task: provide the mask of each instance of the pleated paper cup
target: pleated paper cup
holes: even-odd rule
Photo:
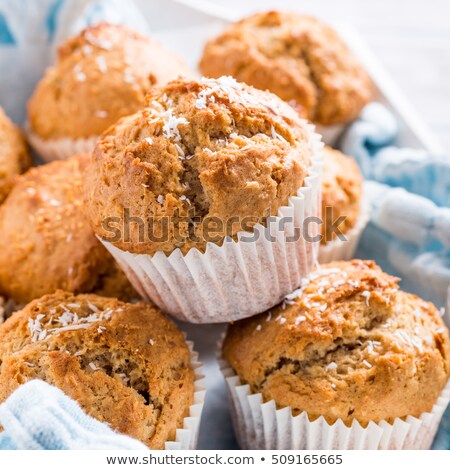
[[[370,206],[363,196],[361,206],[360,215],[354,227],[345,234],[345,240],[336,239],[320,245],[319,250],[319,263],[322,264],[340,260],[349,260],[353,259],[361,237],[363,232],[367,225],[370,219]]]
[[[194,389],[194,400],[189,410],[189,416],[185,417],[183,423],[183,427],[176,430],[176,436],[174,441],[165,441],[165,450],[195,450],[197,448],[201,417],[205,399],[206,391],[204,381],[204,377],[202,369],[202,365],[198,360],[198,353],[193,350],[194,346],[192,341],[186,341],[191,354],[191,365],[194,371],[195,376]]]
[[[219,364],[225,379],[231,407],[233,424],[238,441],[242,449],[261,450],[398,450],[406,449],[425,450],[430,448],[445,410],[450,400],[450,380],[431,411],[424,413],[418,417],[409,416],[405,419],[396,418],[391,424],[385,421],[377,423],[371,422],[364,428],[355,419],[350,427],[339,420],[330,426],[323,417],[310,421],[306,412],[294,416],[291,407],[277,408],[274,399],[265,403],[261,394],[252,394],[249,385],[243,384],[228,363],[220,357]]]
[[[127,275],[130,281],[143,298],[151,301],[163,310],[180,320],[195,323],[207,323],[228,322],[251,316],[271,308],[299,286],[302,278],[307,277],[317,264],[319,242],[306,241],[303,236],[293,237],[294,233],[302,232],[305,220],[309,217],[321,217],[321,176],[323,161],[322,151],[323,147],[320,136],[314,133],[313,126],[308,125],[312,152],[312,164],[303,186],[296,195],[290,198],[288,205],[280,208],[277,217],[268,218],[267,226],[255,225],[253,232],[239,232],[236,240],[226,239],[221,246],[209,242],[204,253],[192,248],[185,256],[178,248],[168,256],[160,251],[152,256],[127,252],[119,249],[110,243],[101,240]],[[312,224],[313,228],[308,234],[313,236],[319,234],[319,224]]]
[[[91,152],[94,148],[95,144],[98,139],[98,136],[94,136],[86,138],[70,139],[72,138],[64,138],[45,140],[39,137],[28,128],[27,133],[27,138],[30,144],[37,153],[39,154],[43,161],[47,163],[56,160],[64,160],[79,154]]]

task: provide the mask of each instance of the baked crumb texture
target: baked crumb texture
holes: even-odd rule
[[[48,69],[36,89],[29,102],[29,121],[32,131],[42,139],[48,140],[67,137],[75,139],[99,135],[121,117],[135,112],[144,106],[145,96],[152,87],[161,85],[180,76],[190,76],[191,72],[179,56],[165,48],[155,40],[144,36],[124,26],[102,23],[86,29],[60,47],[56,64]]]
[[[265,402],[274,399],[278,407],[291,407],[295,416],[306,410],[311,420],[323,416],[330,425],[340,418],[348,426],[355,418],[364,427],[370,422],[391,421],[411,415],[416,417],[432,409],[448,380],[450,367],[450,346],[448,332],[437,309],[431,304],[398,289],[397,279],[382,272],[373,262],[355,260],[347,262],[335,262],[323,266],[304,281],[302,287],[287,297],[280,306],[260,315],[234,323],[229,328],[223,346],[223,354],[243,383],[248,383],[253,393],[262,393]]]
[[[303,116],[316,123],[324,125],[343,124],[356,118],[363,106],[371,100],[372,86],[367,74],[336,32],[317,19],[291,12],[287,13],[271,11],[256,14],[233,24],[220,35],[207,43],[199,67],[204,76],[217,77],[224,75],[234,76],[237,80],[264,90],[268,89],[284,100],[299,105]]]
[[[189,413],[194,394],[194,374],[190,362],[190,352],[182,334],[171,321],[149,304],[127,304],[113,299],[90,295],[77,295],[59,291],[54,294],[45,296],[32,302],[16,313],[0,326],[0,402],[4,401],[15,389],[28,380],[39,379],[57,387],[80,404],[84,411],[94,418],[107,423],[115,430],[140,440],[153,449],[162,449],[166,440],[175,440],[175,429],[183,427],[183,420]]]
[[[93,292],[103,295],[129,300],[137,295],[125,276],[112,257],[97,239],[82,211],[83,201],[82,191],[83,171],[90,158],[87,154],[64,161],[56,162],[33,168],[24,175],[20,176],[9,196],[0,209],[0,293],[19,304],[24,304],[43,295],[53,293],[57,288],[77,293],[84,292]]]
[[[343,218],[338,228],[344,235],[350,231],[356,224],[360,215],[363,180],[362,175],[357,163],[350,157],[345,155],[341,152],[328,147],[324,148],[324,162],[322,178],[322,209],[323,225],[321,226],[323,239],[320,241],[324,244],[337,238],[333,230],[333,225],[339,218]]]
[[[230,77],[195,81],[177,80],[169,83],[166,87],[152,91],[148,98],[148,107],[121,120],[108,130],[96,145],[91,167],[87,173],[85,184],[88,213],[96,233],[106,241],[112,234],[105,229],[103,221],[112,216],[123,222],[125,208],[129,209],[130,216],[137,217],[144,222],[146,229],[151,226],[154,240],[141,240],[139,224],[130,224],[130,238],[112,242],[116,247],[135,253],[154,254],[157,250],[168,254],[179,247],[184,254],[193,246],[204,252],[207,239],[202,230],[204,218],[212,218],[224,224],[217,230],[220,244],[225,236],[235,237],[237,232],[243,230],[241,223],[244,217],[248,218],[250,229],[257,223],[263,223],[268,214],[276,215],[280,207],[287,204],[290,196],[296,195],[303,184],[311,163],[311,144],[306,126],[293,109],[274,95],[239,83]],[[168,236],[161,237],[165,229],[163,219],[170,219]],[[175,239],[174,232],[181,234],[182,241]],[[173,218],[177,214],[184,219],[180,221]]]
[[[31,160],[25,140],[19,128],[12,123],[6,115],[0,106],[0,204],[4,201],[16,181],[17,176],[25,172],[31,165]]]

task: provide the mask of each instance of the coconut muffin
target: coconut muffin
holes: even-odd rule
[[[345,236],[357,224],[361,211],[361,203],[363,178],[358,165],[351,157],[345,155],[341,152],[328,147],[324,148],[324,162],[322,178],[322,215],[323,219],[322,230],[322,238],[321,243],[324,244],[336,239],[336,234],[333,229],[333,222],[342,217],[342,222],[338,227],[341,233]]]
[[[447,330],[437,309],[431,304],[398,289],[397,279],[384,273],[372,261],[353,261],[326,264],[305,280],[301,288],[288,297],[283,304],[269,312],[230,325],[223,346],[223,356],[243,382],[249,385],[253,393],[262,393],[265,402],[274,399],[278,408],[291,407],[294,416],[306,410],[311,421],[322,416],[330,425],[340,419],[349,427],[355,419],[364,427],[370,423],[385,420],[391,424],[395,418],[419,417],[422,413],[431,411],[448,380],[450,368],[450,343]]]
[[[0,203],[2,203],[8,194],[12,187],[16,177],[26,171],[31,165],[31,160],[29,155],[27,146],[21,132],[8,118],[0,106]]]
[[[243,82],[261,89],[268,89],[286,101],[294,101],[303,107],[302,114],[315,123],[327,126],[346,123],[357,117],[361,109],[372,97],[371,83],[367,74],[335,31],[317,19],[291,12],[287,13],[272,11],[253,15],[229,26],[221,35],[207,42],[199,67],[204,76],[215,77],[230,75]]]
[[[97,239],[82,211],[83,200],[81,189],[84,168],[89,160],[89,155],[81,155],[62,162],[55,162],[32,169],[20,177],[12,191],[0,210],[0,293],[21,305],[33,299],[52,292],[59,288],[75,292],[95,292],[99,294],[129,299],[137,296],[124,275],[108,252]]]
[[[152,228],[154,236],[142,237],[142,227],[136,223],[129,227],[129,237],[111,241],[119,249],[152,255],[158,251],[168,254],[178,248],[185,254],[194,247],[204,252],[207,241],[204,220],[211,219],[224,225],[214,231],[214,241],[219,245],[226,236],[235,237],[237,232],[244,229],[251,231],[252,226],[277,212],[302,186],[311,163],[311,149],[306,126],[289,106],[273,95],[238,83],[230,77],[223,77],[217,80],[205,79],[198,81],[176,80],[161,89],[151,92],[147,108],[123,119],[110,128],[96,145],[92,161],[86,175],[85,186],[87,212],[97,235],[106,240],[111,240],[111,232],[102,221],[114,215],[122,224],[125,208],[129,209],[129,215],[143,221],[146,229]],[[170,221],[167,234],[163,236],[167,217]],[[231,218],[241,221],[247,216],[247,227]]]
[[[156,41],[124,26],[104,23],[86,29],[60,47],[56,64],[48,69],[36,89],[29,102],[29,122],[32,143],[53,142],[55,148],[62,138],[74,141],[91,138],[88,143],[92,144],[92,138],[98,136],[121,117],[135,112],[144,106],[145,96],[152,87],[162,85],[171,79],[191,74],[183,60],[174,53],[166,49]],[[41,150],[53,149],[41,145],[36,149]],[[52,155],[43,154],[43,159],[51,159]],[[76,153],[72,145],[70,156]]]
[[[35,300],[16,313],[0,326],[0,402],[4,401],[17,388],[26,381],[39,379],[57,387],[77,402],[87,414],[110,425],[114,430],[140,440],[153,449],[163,449],[166,440],[174,440],[176,429],[182,427],[194,398],[194,372],[191,365],[189,348],[177,327],[154,307],[144,303],[128,304],[114,299],[91,295],[75,295],[61,291]]]
[[[316,262],[315,242],[304,239],[296,228],[302,226],[306,215],[320,215],[320,176],[322,160],[322,144],[310,125],[301,119],[291,107],[274,95],[239,83],[230,77],[195,81],[176,80],[150,93],[147,107],[135,114],[124,118],[109,129],[96,144],[91,164],[86,173],[85,184],[86,212],[95,232],[119,263],[138,292],[178,319],[198,323],[212,323],[236,320],[265,310],[276,304],[308,274]]]

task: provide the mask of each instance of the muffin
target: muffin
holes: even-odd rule
[[[293,109],[275,96],[238,83],[230,77],[194,81],[178,80],[150,93],[147,108],[121,120],[109,129],[96,144],[92,161],[85,178],[86,211],[95,231],[122,266],[141,295],[181,319],[198,322],[215,322],[230,320],[260,312],[279,302],[308,273],[315,261],[314,245],[300,236],[289,238],[307,215],[315,215],[319,212],[321,151],[320,139],[305,122],[300,120]]]
[[[184,62],[174,53],[166,49],[155,40],[144,36],[124,26],[104,23],[86,29],[60,47],[56,64],[48,69],[40,82],[29,102],[29,121],[30,141],[44,160],[62,159],[91,150],[97,137],[120,118],[133,113],[143,107],[145,96],[152,87],[162,85],[170,80],[190,73]]]
[[[81,189],[84,168],[89,160],[88,154],[33,168],[19,178],[15,186],[0,209],[0,293],[19,304],[23,304],[43,295],[52,293],[59,288],[78,293],[83,292],[94,292],[102,295],[118,297],[127,300],[138,296],[113,258],[97,239],[82,211],[83,199]]]
[[[30,380],[39,379],[57,387],[77,402],[88,415],[110,425],[114,430],[140,440],[152,449],[162,449],[176,439],[176,430],[184,427],[184,419],[190,415],[190,409],[195,400],[196,376],[192,362],[190,349],[181,331],[155,307],[143,303],[129,304],[91,294],[79,295],[58,291],[35,300],[13,315],[0,326],[0,402],[5,401],[10,394],[22,384]],[[193,436],[198,423],[196,419],[192,423],[196,423],[188,433]]]
[[[363,107],[371,98],[371,83],[367,74],[335,31],[317,19],[291,12],[287,13],[272,11],[253,15],[231,25],[220,35],[207,43],[199,66],[204,76],[215,77],[230,75],[241,81],[261,89],[268,89],[286,101],[298,103],[302,108],[302,114],[312,122],[326,126],[348,123],[357,117]]]
[[[371,261],[352,260],[326,264],[304,281],[301,288],[288,296],[282,304],[269,312],[230,325],[223,344],[223,356],[231,369],[226,374],[239,376],[228,380],[234,406],[244,406],[242,414],[237,413],[236,427],[244,448],[252,438],[251,446],[264,447],[264,442],[278,448],[429,448],[441,416],[450,398],[450,389],[447,385],[450,368],[450,341],[439,311],[431,304],[398,289],[397,279],[384,273]],[[274,414],[275,425],[273,429],[257,423],[257,416],[263,407]],[[239,401],[234,387],[240,382],[248,385],[248,394]],[[257,408],[254,422],[241,422],[248,406]],[[276,433],[291,426],[291,431],[284,442]],[[260,394],[264,405],[255,405],[257,397],[248,397],[249,393]],[[244,428],[250,433],[247,440]]]
[[[13,186],[16,177],[26,171],[31,165],[31,160],[29,155],[27,146],[21,132],[8,118],[0,106],[0,204],[3,202]]]
[[[358,165],[351,157],[329,147],[324,148],[324,161],[322,179],[322,237],[319,252],[319,261],[323,263],[339,260],[349,260],[354,256],[360,237],[369,219],[369,210],[363,199],[363,178]]]

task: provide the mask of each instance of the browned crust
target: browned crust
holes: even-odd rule
[[[28,147],[22,133],[19,128],[12,123],[6,115],[0,106],[0,203],[2,203],[12,188],[16,180],[17,176],[25,172],[31,165],[31,159],[28,151]]]
[[[333,224],[337,223],[338,219],[342,219],[337,228],[345,235],[357,224],[361,211],[361,203],[363,179],[361,172],[358,165],[351,157],[347,156],[340,152],[329,147],[325,147],[324,152],[324,162],[322,180],[322,215],[323,219],[322,232],[322,243],[326,243],[336,238],[336,234],[333,229]]]
[[[261,89],[268,89],[287,101],[295,101],[303,107],[304,115],[314,122],[326,125],[346,123],[356,118],[364,105],[371,99],[372,87],[369,77],[336,32],[317,19],[291,12],[287,13],[272,11],[253,15],[230,26],[220,35],[207,43],[200,64],[200,69],[204,75],[212,77],[231,75],[237,79]]]
[[[18,178],[17,183],[0,210],[0,292],[18,303],[23,304],[45,294],[52,293],[59,288],[74,292],[95,292],[128,300],[137,296],[128,281],[111,256],[95,236],[82,210],[83,200],[81,192],[83,177],[83,170],[90,158],[87,154],[64,161],[55,162],[35,168]]]
[[[33,131],[43,139],[74,138],[85,138],[99,135],[120,118],[135,112],[144,106],[145,96],[152,87],[161,85],[180,76],[189,76],[190,72],[183,60],[174,53],[166,49],[154,39],[146,37],[125,26],[103,23],[84,30],[61,47],[56,64],[48,69],[36,89],[29,102],[29,120]]]

